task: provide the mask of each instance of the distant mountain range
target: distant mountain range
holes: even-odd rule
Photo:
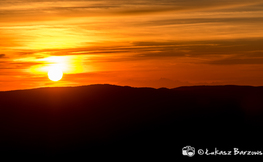
[[[250,150],[263,150],[262,130],[263,118],[263,87],[239,86],[202,86],[182,87],[171,89],[162,88],[158,89],[150,88],[134,88],[126,86],[104,85],[88,85],[90,86],[54,88],[45,88],[0,92],[0,146],[2,155],[15,156],[61,157],[70,156],[117,156],[121,154],[127,157],[136,157],[140,155],[152,157],[159,156],[182,156],[181,149],[185,146],[190,145],[196,148],[212,148],[231,149],[235,147]]]

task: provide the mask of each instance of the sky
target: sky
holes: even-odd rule
[[[109,84],[138,87],[151,87],[158,88],[163,87],[172,88],[180,86],[203,85],[242,85],[263,86],[263,0],[132,0],[92,0],[88,1],[74,0],[0,0],[0,91],[60,86],[76,86],[94,84]],[[60,67],[64,74],[60,81],[54,82],[48,79],[47,72],[54,66]]]

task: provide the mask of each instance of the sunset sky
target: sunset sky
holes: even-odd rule
[[[0,91],[55,86],[74,86],[94,84],[106,84],[125,85],[139,87],[166,87],[171,88],[180,86],[197,85],[223,85],[227,84],[263,86],[263,0],[128,0],[91,0],[87,1],[75,0],[0,0]],[[56,82],[50,81],[47,75],[50,68],[58,65],[64,73],[62,80]]]

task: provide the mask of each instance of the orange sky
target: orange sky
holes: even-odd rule
[[[0,0],[0,91],[51,86],[71,86],[108,83],[108,84],[125,85],[140,87],[165,87],[169,88],[188,85],[215,85],[230,84],[263,86],[263,0],[201,0],[197,1],[189,0],[144,0],[136,1],[93,0],[89,1],[71,0],[52,1],[48,0]],[[48,69],[55,65],[60,66],[64,74],[63,79],[57,82],[50,81],[47,76]]]

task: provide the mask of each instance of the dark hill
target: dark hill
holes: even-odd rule
[[[102,156],[108,154],[112,156],[123,154],[130,156],[144,155],[151,156],[170,156],[181,155],[182,147],[189,145],[199,148],[213,148],[230,149],[237,147],[249,150],[263,150],[262,130],[263,118],[263,87],[237,86],[205,86],[183,87],[172,89],[137,88],[108,85],[89,85],[91,86],[54,88],[41,88],[37,89],[0,92],[0,101],[1,105],[0,112],[0,146],[2,155],[33,156],[90,156],[99,154]]]

